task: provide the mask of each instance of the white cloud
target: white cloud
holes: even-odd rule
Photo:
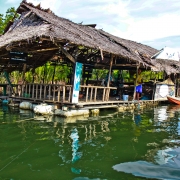
[[[168,15],[165,15],[157,17],[144,19],[138,20],[133,20],[135,21],[131,24],[130,25],[126,35],[128,35],[133,39],[139,39],[140,41],[149,40],[160,38],[165,38],[163,37],[171,36],[180,35],[180,28],[178,24],[178,23],[180,20],[180,15],[172,14]]]
[[[4,3],[8,4],[12,4],[19,3],[21,1],[17,0],[8,0]]]
[[[29,0],[26,2],[30,2],[35,5],[36,5],[40,4],[43,9],[45,9],[50,8],[54,13],[58,13],[56,12],[58,8],[61,4],[61,1],[55,0],[49,0],[51,1],[43,0]]]

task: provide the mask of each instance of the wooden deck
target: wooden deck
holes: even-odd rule
[[[102,108],[116,108],[122,105],[127,105],[134,104],[138,103],[136,101],[128,101],[116,100],[116,96],[111,96],[111,92],[117,89],[116,87],[91,86],[80,86],[80,90],[79,101],[77,104],[71,103],[72,87],[71,85],[67,85],[47,84],[28,84],[22,85],[18,84],[13,86],[15,94],[15,95],[12,94],[12,90],[11,88],[7,86],[7,96],[1,96],[0,99],[11,98],[13,102],[18,102],[27,101],[39,104],[40,103],[58,104],[60,106],[65,106],[75,108],[83,108],[87,109]],[[157,101],[151,100],[143,100],[138,102],[139,103],[141,104],[145,103],[154,104],[152,103],[157,103]]]

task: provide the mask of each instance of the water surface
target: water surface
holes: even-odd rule
[[[101,110],[99,116],[93,117],[78,117],[68,118],[35,116],[31,111],[24,111],[17,109],[11,109],[6,106],[0,106],[0,179],[13,180],[60,180],[58,179],[67,180],[87,180],[91,179],[95,180],[108,179],[118,180],[159,179],[177,179],[180,175],[180,115],[178,106],[165,105],[151,108],[150,107],[145,110],[122,112],[118,112],[114,110]]]

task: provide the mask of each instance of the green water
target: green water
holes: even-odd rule
[[[37,117],[30,111],[24,111],[17,109],[11,109],[5,106],[0,106],[0,180],[70,180],[105,180],[103,179],[112,180],[165,179],[177,179],[180,175],[180,119],[179,106],[167,106],[165,105],[132,112],[117,112],[114,110],[101,110],[99,116],[95,117],[82,117],[65,119],[58,117]]]

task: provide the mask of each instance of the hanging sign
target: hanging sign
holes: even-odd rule
[[[28,53],[20,52],[10,52],[9,54],[11,63],[25,63],[26,62],[27,54]]]
[[[72,103],[78,103],[79,95],[80,84],[82,69],[82,63],[76,62],[74,77],[74,83],[72,97]]]

